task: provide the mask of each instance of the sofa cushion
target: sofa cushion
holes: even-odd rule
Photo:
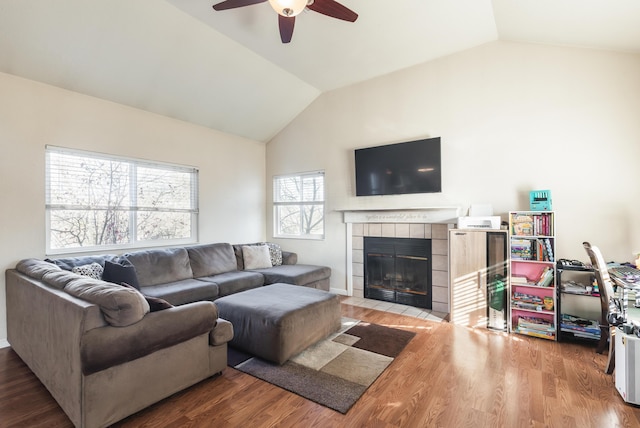
[[[105,263],[102,278],[105,281],[117,284],[125,283],[139,290],[140,288],[135,268],[127,259],[117,263],[106,260]]]
[[[158,249],[139,251],[126,254],[125,257],[135,268],[140,288],[147,286],[170,283],[193,278],[193,273],[191,267],[187,250],[184,248],[174,248],[170,249]]]
[[[190,262],[194,278],[204,277],[237,270],[237,264],[232,246],[227,243],[218,243],[214,244],[187,247]]]
[[[52,272],[60,271],[61,269],[56,265],[48,262],[33,258],[23,259],[16,265],[16,269],[20,272],[32,278],[38,279],[42,279],[45,274]]]
[[[258,272],[242,271],[234,271],[206,277],[198,278],[198,280],[216,283],[218,287],[218,297],[226,296],[232,294],[258,287],[264,285],[264,276]]]
[[[244,268],[247,269],[260,269],[273,267],[272,266],[268,246],[264,245],[247,245],[242,247]]]
[[[98,280],[83,277],[71,281],[64,287],[64,291],[71,295],[99,306],[107,322],[112,326],[123,327],[139,322],[150,310],[149,305],[141,293],[134,289]]]
[[[97,279],[102,279],[102,275],[104,270],[103,266],[96,262],[94,262],[86,265],[74,266],[71,271],[76,274],[86,276],[90,278]]]
[[[71,271],[73,267],[87,265],[95,262],[103,266],[106,259],[112,261],[118,260],[118,256],[114,254],[104,254],[102,255],[91,255],[74,257],[54,259],[45,259],[45,261],[52,263],[56,265],[65,270]]]
[[[219,289],[217,284],[212,282],[201,281],[197,279],[186,279],[184,280],[151,286],[141,286],[140,292],[146,296],[149,296],[161,298],[169,302],[174,305],[181,305],[187,303],[205,300],[213,300],[219,296]]]
[[[300,285],[305,285],[331,277],[331,269],[328,267],[311,265],[297,264],[295,265],[286,265],[278,266],[267,269],[257,269],[253,272],[258,272],[265,276],[265,284],[282,283]]]

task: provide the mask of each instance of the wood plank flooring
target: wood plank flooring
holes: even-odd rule
[[[596,354],[592,346],[573,343],[558,343],[516,335],[476,330],[342,304],[343,315],[367,321],[413,331],[418,333],[401,354],[345,416],[230,368],[225,369],[222,375],[202,382],[118,423],[116,427],[377,427],[598,427],[640,427],[640,408],[623,403],[615,389],[612,377],[603,373],[606,356]],[[0,349],[0,427],[70,427],[70,422],[43,386],[10,348]]]

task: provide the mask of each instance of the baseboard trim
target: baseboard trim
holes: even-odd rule
[[[347,296],[348,295],[347,291],[343,289],[339,289],[331,288],[330,291],[331,293],[341,295]]]
[[[10,347],[10,346],[9,342],[5,339],[0,339],[0,349]]]

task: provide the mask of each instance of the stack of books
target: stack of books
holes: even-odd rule
[[[574,336],[579,337],[598,340],[600,339],[600,331],[598,323],[596,320],[590,320],[567,314],[562,314],[561,323],[561,331],[566,332],[573,333]]]
[[[511,231],[513,235],[526,236],[533,236],[540,235],[549,236],[553,235],[553,216],[549,213],[530,214],[516,213],[511,215],[512,231]]]
[[[532,260],[533,255],[532,250],[532,241],[529,239],[511,239],[510,245],[511,255],[512,260]]]
[[[555,327],[552,322],[550,322],[542,318],[536,317],[518,316],[517,325],[518,332],[527,335],[549,339],[555,339]]]
[[[544,267],[537,279],[531,280],[526,276],[522,275],[512,274],[510,278],[512,286],[525,285],[532,286],[545,287],[549,287],[553,285],[554,272],[553,268],[549,267]]]
[[[512,274],[510,278],[511,282],[511,284],[516,286],[519,285],[533,285],[534,283],[528,279],[528,277],[521,275]]]
[[[538,296],[527,294],[519,292],[513,292],[512,297],[512,305],[520,308],[541,311],[543,308],[543,299]]]
[[[511,257],[515,260],[523,260],[544,261],[553,262],[554,260],[553,252],[550,238],[538,238],[534,239],[526,238],[512,238],[510,243]]]
[[[525,214],[513,214],[511,218],[512,226],[512,234],[520,236],[534,236],[534,229],[533,216]]]
[[[523,309],[533,310],[537,311],[541,311],[545,310],[552,311],[553,309],[553,299],[550,297],[544,298],[539,296],[518,292],[517,291],[512,293],[512,306]]]
[[[593,290],[593,286],[587,286],[583,284],[577,283],[574,281],[563,281],[561,285],[562,292],[569,294],[573,294],[590,295]]]

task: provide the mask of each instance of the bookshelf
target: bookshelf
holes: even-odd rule
[[[552,340],[557,340],[557,305],[555,251],[555,227],[554,211],[511,211],[509,215],[509,241],[510,287],[510,303],[509,328],[511,332]]]
[[[557,297],[558,341],[575,338],[586,341],[598,341],[600,337],[601,311],[600,296],[593,269],[591,267],[563,266],[557,264]]]

